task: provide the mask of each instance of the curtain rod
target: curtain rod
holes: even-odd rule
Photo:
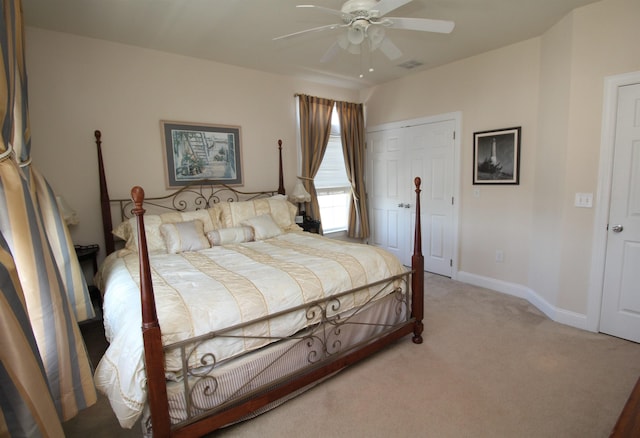
[[[340,102],[341,103],[345,103],[357,105],[362,105],[362,103],[351,102],[347,101],[341,101],[329,98],[322,97],[316,96],[307,95],[303,93],[294,93],[294,97],[306,96],[321,99],[325,99],[332,100],[336,103]]]

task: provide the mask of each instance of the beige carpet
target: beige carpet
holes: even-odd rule
[[[415,346],[408,337],[272,411],[249,421],[219,431],[215,436],[228,437],[452,437],[607,437],[640,373],[640,345],[601,334],[590,333],[552,322],[526,301],[432,275],[426,275],[425,343]],[[101,397],[99,403],[64,425],[68,437],[86,437],[141,436],[139,429],[123,431],[119,429],[106,401]]]

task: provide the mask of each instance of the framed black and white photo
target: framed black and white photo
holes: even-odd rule
[[[207,180],[216,184],[239,185],[243,183],[241,152],[241,131],[239,126],[234,126],[199,124],[184,122],[161,121],[161,128],[165,161],[167,172],[167,188],[179,187]]]
[[[520,148],[521,127],[513,127],[504,129],[476,132],[474,134],[473,184],[519,184]]]

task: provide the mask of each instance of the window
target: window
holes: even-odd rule
[[[328,233],[347,230],[349,208],[351,197],[351,186],[347,176],[344,160],[338,115],[334,105],[332,117],[331,135],[320,167],[314,179],[314,183],[317,193],[323,232]]]

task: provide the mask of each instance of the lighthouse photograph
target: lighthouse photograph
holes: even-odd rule
[[[518,127],[504,129],[478,132],[474,133],[474,167],[473,184],[519,184],[519,168],[520,138],[521,128]]]

